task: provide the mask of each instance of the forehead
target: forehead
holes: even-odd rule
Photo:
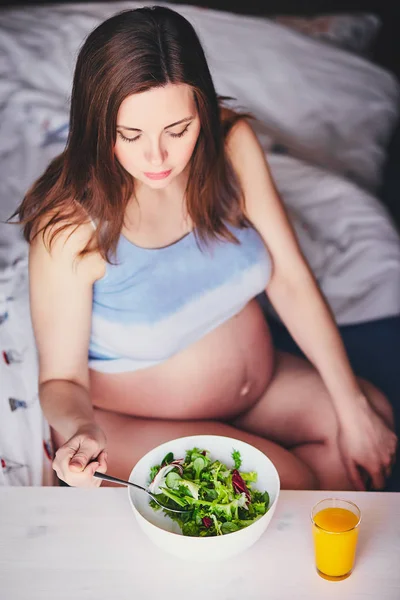
[[[117,125],[136,128],[143,131],[160,128],[161,129],[172,123],[196,114],[196,108],[192,90],[187,84],[167,84],[166,86],[154,88],[144,92],[131,95],[124,99],[120,106],[117,117]]]

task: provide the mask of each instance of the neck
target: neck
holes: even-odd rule
[[[158,226],[161,222],[165,226],[173,229],[181,222],[180,228],[187,230],[191,227],[188,218],[187,209],[185,199],[185,194],[187,179],[182,177],[182,172],[181,176],[173,180],[168,187],[162,190],[155,190],[140,182],[140,185],[135,186],[135,192],[127,206],[126,215],[126,225],[129,229],[134,230],[144,224],[151,225],[153,227]]]

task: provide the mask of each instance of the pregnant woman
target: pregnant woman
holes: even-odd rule
[[[54,159],[25,197],[18,211],[30,249],[31,309],[40,362],[40,401],[52,429],[57,450],[53,464],[59,478],[73,486],[98,485],[94,470],[126,478],[135,462],[150,448],[176,437],[204,433],[226,435],[247,441],[266,453],[278,468],[283,488],[364,489],[368,485],[381,489],[390,471],[397,443],[389,403],[378,390],[354,377],[333,319],[300,250],[273,182],[264,155],[246,116],[227,109],[216,93],[199,39],[189,22],[171,9],[156,7],[125,11],[104,22],[88,36],[78,56],[72,92],[69,138],[64,152]],[[263,290],[310,362],[274,351],[267,325],[255,297]]]

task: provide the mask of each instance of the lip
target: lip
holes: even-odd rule
[[[148,178],[152,180],[159,180],[167,178],[170,174],[172,170],[172,169],[158,173],[144,172],[144,175]]]

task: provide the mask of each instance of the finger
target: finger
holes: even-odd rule
[[[76,487],[95,487],[95,480],[92,474],[98,469],[99,465],[98,461],[93,461],[88,464],[83,471],[78,472],[70,471],[68,477],[68,482],[71,486]]]
[[[66,478],[68,484],[73,487],[84,487],[82,488],[96,487],[96,480],[93,476],[93,472],[98,469],[98,464],[95,460],[87,466],[83,471],[77,473],[70,471]]]
[[[93,455],[93,451],[88,449],[84,447],[84,444],[82,444],[69,460],[69,466],[70,470],[77,472],[82,472],[94,456]]]
[[[100,467],[100,465],[98,461],[96,460],[97,461],[90,462],[88,466],[86,467],[84,472],[90,473],[93,477],[94,472],[98,471],[98,470]]]
[[[97,467],[96,471],[102,473],[106,473],[107,469],[107,452],[103,450],[98,457],[99,466]],[[98,478],[94,478],[95,483],[96,487],[100,487],[102,483],[102,480]]]
[[[397,437],[393,442],[391,452],[391,461],[393,465],[396,461],[396,460],[398,453],[398,442]]]
[[[58,478],[59,479],[64,481],[63,470],[63,463],[61,459],[60,461],[60,456],[56,453],[55,457],[52,463],[52,467],[56,474]]]
[[[386,446],[386,450],[390,457],[396,456],[398,445],[398,440],[396,435],[392,433],[391,438],[387,440]]]
[[[69,461],[68,466],[70,470],[78,473],[84,471],[90,459],[89,458],[85,453],[81,452],[76,452]]]
[[[390,476],[391,472],[391,468],[390,467],[388,471],[388,467],[382,466],[380,470],[379,485],[381,486],[376,490],[383,490],[385,489],[387,484],[387,480]]]
[[[384,465],[380,464],[368,470],[371,476],[373,489],[378,490],[382,490],[385,486],[385,478],[384,471],[385,473]]]
[[[384,472],[386,479],[389,479],[391,476],[393,468],[396,462],[396,454],[394,451],[387,459],[384,466]]]
[[[53,464],[60,469],[63,464],[68,464],[71,457],[75,454],[79,447],[78,443],[70,445],[64,445],[59,448],[56,452]]]
[[[59,479],[61,480],[62,479],[61,474],[61,472],[58,464],[57,464],[55,460],[54,460],[52,464],[52,467],[56,474],[58,478]]]
[[[55,457],[54,464],[60,473],[68,473],[71,460],[79,451],[79,439],[72,439],[66,444],[60,447],[57,451]],[[81,462],[79,461],[75,466],[75,470],[81,471]]]
[[[102,451],[98,457],[97,459],[99,463],[99,466],[97,470],[102,473],[106,473],[107,469],[107,463],[108,455],[106,451]]]
[[[386,481],[391,475],[394,464],[396,460],[396,453],[391,449],[386,452],[384,457],[381,457],[381,467],[380,471],[384,482],[381,489],[385,487]],[[393,444],[392,447],[393,449]]]
[[[356,491],[366,491],[366,484],[356,464],[349,460],[346,464],[348,475],[353,486]]]
[[[90,440],[83,440],[80,444],[78,449],[74,453],[71,457],[69,461],[69,468],[76,472],[80,472],[84,471],[89,463],[94,459],[98,462],[97,456],[100,450],[98,445],[96,441]]]
[[[90,462],[86,467],[83,472],[83,475],[85,475],[88,481],[88,485],[93,486],[97,485],[97,481],[94,477],[94,473],[100,468],[99,462],[96,460],[97,461]]]

